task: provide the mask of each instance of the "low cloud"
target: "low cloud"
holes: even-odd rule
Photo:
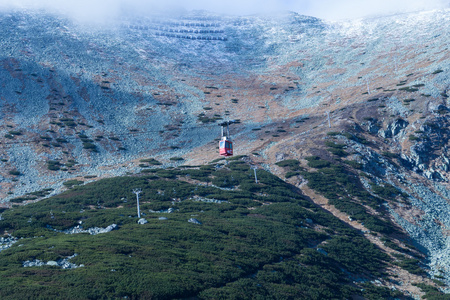
[[[417,11],[450,8],[450,0],[379,0],[375,1],[371,0],[341,0],[337,1],[329,0],[321,0],[317,1],[311,2],[307,12],[314,16],[326,19],[335,20],[355,18],[370,16],[382,15]],[[301,9],[301,7],[297,7],[297,9]]]
[[[177,10],[197,10],[201,9],[221,13],[239,15],[244,15],[288,10],[295,11],[301,14],[332,20],[405,12],[446,8],[450,8],[450,0],[321,0],[218,0],[214,1],[206,0],[192,0],[188,1],[174,0],[167,0],[163,2],[159,0],[81,0],[73,1],[51,0],[0,0],[0,8],[14,8],[43,9],[69,15],[78,20],[93,22],[101,22],[106,21],[125,12],[137,12],[143,14],[149,14],[160,11]]]

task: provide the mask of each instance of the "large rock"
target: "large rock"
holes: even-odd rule
[[[450,169],[450,161],[448,157],[443,154],[442,153],[441,159],[442,157],[442,164],[440,165],[439,166],[440,169],[446,172],[448,172]]]
[[[424,172],[424,176],[429,179],[437,181],[445,181],[444,177],[442,175],[439,171],[433,170],[435,169],[430,168]]]
[[[430,143],[426,142],[420,142],[415,144],[410,147],[410,154],[413,159],[414,160],[416,165],[427,164],[432,158],[432,149]]]
[[[438,113],[440,114],[445,113],[449,111],[448,107],[444,106],[446,105],[438,104],[430,104],[430,105],[429,109],[434,113]]]
[[[190,218],[188,221],[188,222],[199,225],[202,225],[202,223],[198,220],[194,218]]]
[[[402,132],[404,128],[406,128],[409,124],[408,122],[402,119],[398,119],[388,125],[386,130],[379,130],[379,135],[384,138],[391,138],[397,135]]]
[[[381,129],[378,123],[378,120],[376,119],[370,119],[372,120],[368,120],[366,124],[366,128],[369,133],[374,134],[378,133],[380,130]]]
[[[142,225],[148,223],[148,221],[144,218],[140,218],[137,222],[137,223]]]

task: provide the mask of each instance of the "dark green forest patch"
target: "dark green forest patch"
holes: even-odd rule
[[[110,299],[127,297],[134,299],[167,299],[193,297],[201,299],[346,299],[357,295],[365,297],[365,289],[382,299],[399,296],[392,292],[377,288],[368,283],[371,279],[383,275],[390,258],[367,240],[361,234],[308,200],[294,187],[268,172],[257,169],[258,183],[254,181],[254,172],[249,165],[238,157],[223,164],[153,170],[137,175],[105,179],[83,185],[73,184],[71,189],[56,196],[3,212],[0,227],[2,231],[23,238],[11,248],[0,252],[0,298],[5,299],[61,298],[66,299]],[[310,182],[318,184],[328,176],[339,177],[337,196],[344,185],[346,189],[353,188],[354,178],[342,169],[316,157],[309,160],[319,171],[310,173]],[[58,261],[76,253],[71,263],[85,266],[74,269],[63,269],[53,266],[23,267],[23,262],[29,260]],[[80,225],[84,228],[104,227],[116,223],[119,229],[103,234],[67,234],[60,232]],[[142,216],[148,220],[147,224],[137,225],[135,188],[141,188],[140,207]],[[297,161],[286,161],[278,164],[297,172],[304,172]],[[376,220],[380,233],[390,229],[388,222]],[[381,200],[360,193],[361,200],[377,203]],[[355,277],[367,278],[363,288],[352,282]],[[197,219],[202,225],[187,222],[191,218]],[[322,190],[335,197],[331,190]]]

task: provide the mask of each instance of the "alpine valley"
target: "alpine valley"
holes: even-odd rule
[[[147,15],[126,14],[103,23],[85,24],[63,16],[42,11],[14,10],[0,12],[0,277],[0,299],[450,299],[450,129],[450,9],[445,9],[337,22],[331,22],[290,12],[237,17],[201,11]],[[225,158],[219,156],[220,122],[229,121],[235,156]],[[136,195],[140,210],[136,211]]]

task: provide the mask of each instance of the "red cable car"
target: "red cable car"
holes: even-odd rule
[[[232,141],[228,140],[226,136],[225,135],[219,143],[219,154],[226,157],[234,155],[233,154],[233,145]]]
[[[233,144],[229,136],[229,124],[235,123],[234,119],[233,121],[227,121],[219,124],[222,128],[222,137],[220,142],[219,143],[219,154],[222,156],[228,157],[233,155]],[[226,126],[227,133],[228,134],[224,135],[224,128]]]

